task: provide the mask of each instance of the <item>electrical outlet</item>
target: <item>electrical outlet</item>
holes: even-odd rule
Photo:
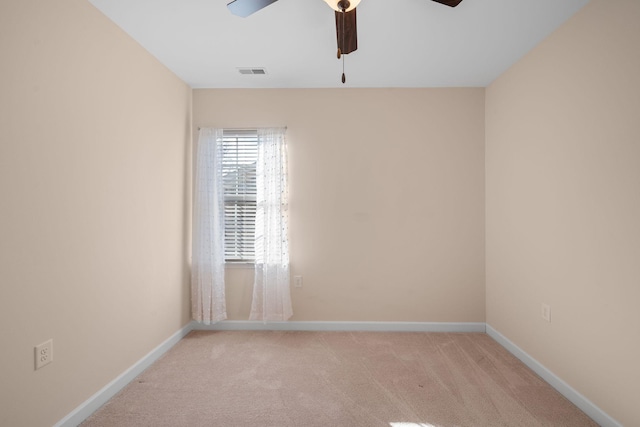
[[[294,286],[297,288],[302,288],[303,286],[303,277],[299,275],[298,276],[294,276]]]
[[[35,347],[35,370],[39,369],[53,361],[53,346],[52,339],[51,339]]]
[[[541,316],[545,321],[550,322],[551,322],[551,318],[550,311],[551,310],[549,305],[547,304],[542,303],[541,306]]]

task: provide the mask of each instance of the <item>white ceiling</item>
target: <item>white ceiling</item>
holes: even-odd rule
[[[226,7],[227,0],[88,0],[193,88],[308,88],[347,87],[485,87],[586,4],[589,0],[465,0],[455,9],[427,0],[363,0],[357,9],[358,50],[346,56],[347,85],[341,83],[342,62],[336,58],[336,49],[334,11],[322,0],[281,0],[246,18],[233,17]],[[237,67],[265,67],[268,74],[263,76],[239,74]]]

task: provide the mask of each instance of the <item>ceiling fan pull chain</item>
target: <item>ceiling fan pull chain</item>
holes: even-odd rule
[[[342,14],[342,47],[346,46],[345,45],[345,26],[346,8],[343,3]],[[346,57],[342,56],[342,77],[341,79],[343,84],[347,83],[346,82],[346,78],[344,70],[345,64],[345,58]]]
[[[342,79],[342,83],[345,84],[346,82],[346,77],[344,71],[344,56],[343,59],[343,66]]]

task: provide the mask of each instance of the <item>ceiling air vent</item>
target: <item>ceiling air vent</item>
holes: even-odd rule
[[[266,73],[266,69],[264,68],[238,68],[239,73],[245,75],[265,75]]]

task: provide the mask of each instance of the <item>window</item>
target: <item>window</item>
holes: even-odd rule
[[[224,193],[225,255],[225,262],[242,262],[249,263],[254,262],[255,258],[254,240],[255,236],[256,201],[256,165],[258,154],[258,143],[257,131],[237,131],[225,130],[223,134],[222,161],[222,173]]]

